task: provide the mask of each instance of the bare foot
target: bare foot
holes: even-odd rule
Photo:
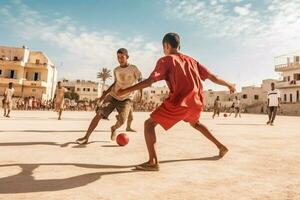
[[[137,132],[137,131],[131,128],[126,128],[126,131],[131,132]]]
[[[88,139],[84,137],[82,138],[80,138],[76,140],[77,145],[78,144],[82,144],[80,145],[84,144],[87,144],[88,143]]]
[[[117,135],[116,130],[113,125],[111,128],[111,140],[114,141],[116,140],[116,133]]]
[[[225,155],[229,150],[224,146],[223,146],[219,148],[219,157],[221,157],[221,158],[225,156]]]
[[[147,171],[159,171],[159,164],[150,163],[149,161],[147,162],[146,162],[136,166],[135,168],[136,170]]]

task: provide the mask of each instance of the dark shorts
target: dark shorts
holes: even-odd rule
[[[270,112],[276,112],[277,110],[277,106],[270,106],[269,109]]]
[[[98,109],[97,113],[103,117],[105,119],[107,119],[110,114],[116,109],[119,114],[120,119],[122,119],[126,120],[128,116],[130,110],[132,106],[131,100],[129,99],[128,99],[121,101],[116,99],[109,95],[105,98],[105,99],[103,103],[99,109]]]

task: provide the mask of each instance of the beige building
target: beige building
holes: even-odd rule
[[[271,88],[271,83],[274,82],[276,86],[277,82],[277,80],[273,79],[265,79],[264,81],[263,79],[261,86],[250,86],[242,87],[241,96],[241,101],[243,105],[247,106],[261,104],[265,104],[267,101],[267,96],[268,92]]]
[[[143,90],[143,99],[142,97],[143,102],[147,103],[151,103],[155,105],[159,105],[168,97],[169,93],[169,88],[165,86],[163,87],[150,87]]]
[[[214,106],[214,102],[217,97],[218,96],[219,96],[221,103],[222,107],[227,107],[231,106],[233,98],[236,97],[234,96],[239,94],[232,95],[234,94],[230,94],[230,92],[228,91],[214,91],[210,89],[210,90],[203,91],[204,101],[205,108],[207,108],[208,109],[213,107]]]
[[[99,89],[99,83],[88,80],[74,80],[72,81],[70,80],[65,79],[61,81],[63,86],[64,87],[68,89],[69,91],[76,92],[79,96],[79,100],[84,100],[88,101],[92,100],[92,101],[99,97],[99,93],[101,92]],[[108,87],[106,84],[104,89],[105,91]]]
[[[300,52],[296,52],[296,53],[287,54],[285,55],[279,56],[275,58],[275,71],[280,73],[281,77],[281,79],[277,84],[277,88],[280,90],[281,94],[281,98],[283,102],[288,103],[293,103],[300,102]]]
[[[55,85],[57,77],[57,71],[55,66],[50,60],[43,52],[37,51],[32,51],[25,47],[21,48],[0,46],[0,95],[2,96],[9,82],[12,82],[15,89],[15,93],[14,96],[19,97],[24,97],[33,96],[39,99],[49,99],[53,98],[55,90]]]

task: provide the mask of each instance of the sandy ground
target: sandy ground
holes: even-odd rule
[[[157,128],[158,136],[157,144],[161,168],[160,172],[140,172],[132,170],[134,165],[147,160],[147,154],[143,136],[143,122],[148,117],[149,113],[134,113],[135,119],[133,127],[137,129],[138,133],[128,133],[130,141],[126,147],[119,147],[109,140],[110,136],[109,128],[115,121],[114,113],[109,121],[102,121],[91,138],[91,143],[82,147],[71,142],[83,135],[94,112],[66,112],[62,121],[57,121],[55,112],[13,112],[10,119],[0,117],[0,199],[40,199],[123,199],[179,199],[204,200],[215,199],[242,200],[250,199],[295,200],[300,198],[300,118],[279,116],[274,127],[265,125],[266,116],[260,115],[245,115],[240,119],[222,117],[212,120],[211,113],[203,113],[201,119],[230,150],[228,154],[221,160],[216,157],[218,152],[215,146],[185,123],[180,123],[168,132],[163,131],[161,127]],[[125,132],[123,127],[119,132]]]

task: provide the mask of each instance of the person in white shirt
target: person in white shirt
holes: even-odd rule
[[[235,114],[235,118],[239,115],[240,118],[241,116],[241,108],[240,101],[236,95],[234,101]]]
[[[4,116],[6,117],[10,117],[10,113],[12,109],[13,103],[12,99],[14,94],[15,90],[13,87],[13,83],[11,82],[10,82],[4,93],[3,105],[4,111]]]
[[[268,110],[268,115],[269,119],[267,123],[267,124],[272,126],[274,125],[274,121],[277,113],[277,110],[280,106],[280,93],[278,89],[275,89],[275,85],[272,81],[271,85],[271,89],[268,93],[268,104],[267,102]]]

